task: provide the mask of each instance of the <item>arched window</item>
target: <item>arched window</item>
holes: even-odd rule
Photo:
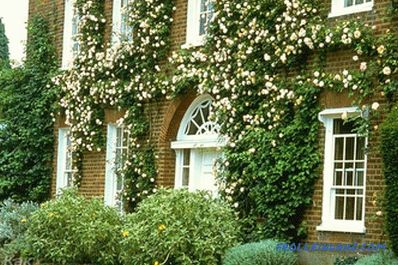
[[[220,147],[224,146],[224,141],[220,134],[220,126],[209,118],[212,112],[212,103],[213,99],[208,95],[203,95],[195,99],[185,114],[181,122],[178,132],[176,141],[172,142],[171,146],[176,152],[176,166],[175,187],[178,188],[186,187],[190,190],[207,190],[215,192],[217,191],[215,178],[216,162],[221,156]]]

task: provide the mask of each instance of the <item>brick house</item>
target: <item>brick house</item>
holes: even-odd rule
[[[306,211],[305,216],[309,228],[308,242],[343,243],[385,242],[383,224],[376,214],[379,209],[372,203],[383,190],[382,168],[377,131],[368,139],[362,138],[352,132],[352,127],[342,124],[341,115],[345,112],[353,116],[357,112],[347,94],[342,93],[338,94],[325,90],[320,99],[322,110],[319,114],[319,122],[324,125],[319,138],[323,162],[323,168],[317,181],[312,206]],[[164,100],[148,106],[152,127],[152,136],[156,143],[158,175],[156,182],[159,186],[178,187],[187,187],[191,189],[216,189],[212,168],[212,161],[221,155],[222,142],[218,141],[218,125],[208,121],[208,116],[212,100],[211,96],[198,96],[193,93],[189,93],[172,101]],[[122,188],[113,171],[113,161],[127,150],[128,134],[115,123],[124,114],[109,108],[106,112],[107,126],[103,128],[107,135],[107,149],[101,152],[84,153],[83,176],[80,191],[87,196],[103,196],[106,204],[116,206],[120,205],[116,195]],[[73,51],[79,48],[71,37],[76,33],[78,20],[73,13],[72,0],[30,0],[29,10],[30,16],[36,13],[43,13],[51,22],[59,57],[63,59],[61,68],[70,65]],[[205,31],[205,26],[199,17],[204,14],[211,16],[211,6],[201,9],[201,0],[176,0],[176,9],[171,31],[172,49],[177,50],[187,44],[194,45],[201,45]],[[330,14],[327,23],[333,23],[343,17],[351,16],[359,18],[376,27],[378,35],[390,27],[397,27],[398,23],[385,21],[384,17],[390,4],[390,0],[366,0],[362,1],[324,0],[324,6]],[[52,193],[68,185],[68,180],[73,173],[71,165],[71,154],[68,150],[69,141],[67,128],[62,117],[58,117],[54,131],[57,142],[55,147],[54,174],[52,181]],[[106,39],[111,40],[114,33],[129,35],[121,10],[128,0],[105,0],[105,14],[108,22],[106,30]],[[351,51],[338,50],[327,55],[327,69],[331,71],[349,68],[353,64]],[[332,175],[337,176],[333,184]],[[381,96],[378,102],[384,102]],[[365,145],[369,148],[365,154]],[[336,187],[341,186],[337,193]]]

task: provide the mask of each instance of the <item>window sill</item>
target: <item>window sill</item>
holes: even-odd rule
[[[343,225],[341,224],[338,225],[334,224],[322,224],[316,227],[316,231],[331,232],[335,232],[354,233],[364,234],[366,233],[366,229],[364,225],[362,224],[356,224],[358,225],[350,224]]]
[[[360,6],[351,8],[344,8],[340,10],[333,11],[330,13],[329,13],[328,17],[331,18],[347,15],[363,12],[365,12],[372,11],[373,7],[373,3],[369,4],[361,5]]]
[[[187,49],[199,47],[204,45],[204,39],[203,38],[193,41],[191,41],[187,42],[180,47],[183,49]]]

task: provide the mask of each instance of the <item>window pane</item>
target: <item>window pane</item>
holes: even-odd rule
[[[350,138],[346,138],[346,142],[345,157],[346,160],[353,160],[354,158],[354,154],[355,138],[353,137],[348,137]]]
[[[353,172],[351,171],[346,171],[346,182],[345,184],[349,186],[353,185]]]
[[[123,188],[123,178],[121,176],[117,176],[116,188],[117,192],[121,192]]]
[[[182,184],[182,186],[186,186],[185,187],[189,186],[189,168],[183,168]]]
[[[346,191],[348,192],[345,192],[349,195],[355,195],[356,190],[354,189],[347,189]]]
[[[335,219],[341,219],[339,220],[343,219],[344,207],[344,197],[336,197],[335,214]]]
[[[189,166],[190,164],[190,149],[184,149],[183,158],[183,165],[185,166]]]
[[[346,122],[345,122],[341,119],[334,119],[334,123],[333,132],[335,134],[349,134],[353,133],[354,125],[352,121]]]
[[[353,0],[345,0],[345,5],[343,6],[348,7],[353,5]]]
[[[363,186],[364,172],[362,171],[356,171],[356,180],[355,185],[358,186]]]
[[[364,160],[365,152],[365,138],[363,137],[358,137],[357,142],[356,161],[357,160]]]
[[[117,128],[116,145],[117,147],[121,147],[122,145],[122,128]]]
[[[345,219],[348,220],[354,220],[354,209],[355,201],[355,197],[347,197],[346,200],[346,214]]]
[[[344,142],[344,138],[335,138],[335,160],[343,160],[343,156]]]
[[[336,170],[335,175],[334,185],[342,185],[342,173],[341,171],[337,171]]]
[[[66,172],[66,181],[67,181],[66,185],[67,187],[71,187],[73,184],[73,173],[71,172]]]
[[[335,168],[338,169],[342,169],[343,167],[343,163],[339,162],[335,163]]]
[[[123,131],[123,137],[122,139],[123,147],[127,147],[128,145],[129,137],[129,133],[125,128]]]
[[[354,3],[359,4],[363,4],[364,2],[364,0],[356,0],[356,2]]]
[[[362,212],[363,204],[362,206],[363,202],[363,198],[357,198],[357,207],[356,216],[356,220],[362,220]]]
[[[344,194],[344,191],[346,190],[342,189],[337,189],[336,192],[336,194]]]

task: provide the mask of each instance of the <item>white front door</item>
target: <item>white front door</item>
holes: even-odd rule
[[[221,152],[219,152],[215,149],[211,148],[205,149],[191,149],[191,166],[190,173],[189,190],[193,191],[196,190],[205,190],[217,193],[217,189],[215,177],[216,169],[216,165],[217,159],[221,158]]]

